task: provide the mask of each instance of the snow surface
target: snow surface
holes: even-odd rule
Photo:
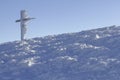
[[[70,33],[66,34],[56,35],[30,39],[29,40],[25,40],[24,44],[19,41],[9,42],[1,44],[0,45],[0,80],[120,80],[120,31],[120,27],[118,26],[111,26],[109,27],[108,27],[96,29],[85,31],[74,33]]]

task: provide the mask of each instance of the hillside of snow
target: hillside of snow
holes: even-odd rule
[[[51,36],[41,37],[25,40],[24,44],[19,41],[9,42],[1,44],[0,45],[0,80],[120,80],[120,26],[112,26],[108,27],[90,30],[75,33],[71,33],[58,35]]]

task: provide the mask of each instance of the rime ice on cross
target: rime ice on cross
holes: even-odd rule
[[[16,22],[20,22],[21,30],[21,41],[24,41],[24,38],[27,30],[26,26],[26,22],[32,19],[36,19],[35,18],[31,18],[27,16],[27,12],[25,10],[21,10],[21,12],[20,16],[21,16],[19,20],[16,20]]]

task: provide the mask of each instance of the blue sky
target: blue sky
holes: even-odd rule
[[[114,25],[120,25],[120,0],[0,0],[0,23],[0,43],[18,40],[20,40],[20,28],[19,23],[15,23],[15,20],[20,18],[20,14],[19,12],[24,9],[28,11],[28,14],[29,16],[37,18],[37,19],[30,21],[27,27],[28,27],[28,30],[26,36],[28,38],[40,37],[49,35],[74,32],[79,32],[79,31],[91,29],[103,27]]]

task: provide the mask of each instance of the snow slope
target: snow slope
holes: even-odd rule
[[[111,26],[109,27],[108,27],[96,29],[74,33],[70,33],[58,35],[56,35],[30,39],[25,41],[23,45],[20,41],[9,42],[7,43],[0,44],[0,80],[120,80],[120,27],[118,26]]]

